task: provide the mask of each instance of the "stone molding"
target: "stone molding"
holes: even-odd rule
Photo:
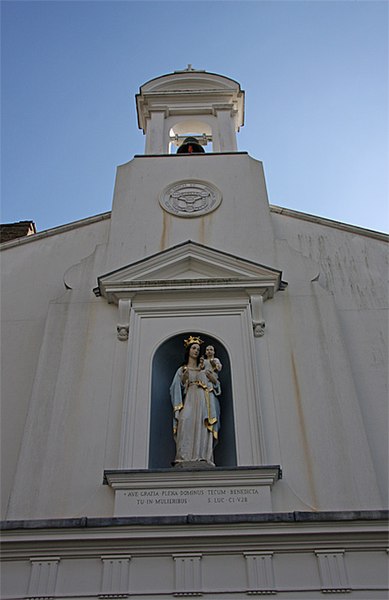
[[[347,232],[353,234],[371,238],[388,243],[389,241],[389,235],[386,233],[368,229],[318,216],[313,215],[274,205],[269,205],[270,212],[295,219],[306,221],[319,225]]]
[[[30,600],[37,600],[43,598],[49,599],[55,597],[55,592],[58,568],[60,557],[52,557],[47,556],[40,558],[36,557],[30,558],[31,566],[31,570],[27,594],[26,598]]]
[[[127,367],[124,384],[118,469],[146,469],[149,464],[149,436],[138,426],[140,422],[150,424],[150,406],[141,399],[151,396],[151,384],[150,371],[138,369],[139,364],[152,364],[154,353],[163,342],[174,334],[187,333],[189,323],[193,331],[206,332],[216,340],[220,340],[230,353],[230,359],[236,367],[231,390],[234,404],[236,445],[238,466],[267,464],[266,451],[263,434],[259,384],[255,368],[256,360],[249,299],[244,291],[238,293],[222,294],[210,293],[206,290],[202,293],[191,293],[187,294],[166,292],[159,297],[152,294],[135,296],[132,301],[130,331],[131,344],[128,344]],[[226,331],[225,323],[227,318],[232,326]],[[145,338],[150,340],[147,344],[141,343]],[[142,396],[138,392],[139,388],[143,390]]]
[[[345,550],[334,549],[336,550],[316,550],[315,554],[318,561],[322,592],[325,593],[342,593],[351,592],[345,565]]]
[[[244,93],[241,89],[239,83],[225,76],[194,70],[192,71],[184,71],[167,74],[148,81],[140,87],[140,92],[136,96],[136,102],[139,128],[146,132],[147,122],[153,112],[162,111],[166,117],[172,115],[186,115],[213,114],[218,107],[228,105],[228,108],[236,113],[235,121],[237,130],[244,124]]]
[[[202,581],[201,572],[201,563],[202,553],[189,553],[187,554],[173,554],[173,558],[175,565],[175,589],[174,596],[201,596]]]
[[[202,245],[190,240],[162,252],[98,277],[98,285],[94,290],[95,295],[105,297],[108,302],[117,304],[119,308],[117,329],[118,339],[124,341],[128,339],[130,326],[130,309],[136,296],[148,294],[173,299],[175,294],[189,294],[204,293],[211,294],[219,293],[223,299],[227,296],[242,294],[248,297],[251,305],[253,333],[255,337],[261,337],[264,333],[265,324],[262,307],[264,301],[273,297],[276,291],[284,289],[287,284],[282,281],[282,274],[279,270],[246,260]]]
[[[253,514],[248,517],[232,513],[227,516],[219,516],[214,519],[208,515],[187,515],[183,517],[169,517],[163,521],[167,525],[197,524],[228,523],[266,523],[270,524],[291,523],[307,524],[322,523],[335,525],[343,523],[343,528],[348,524],[365,526],[369,523],[377,524],[379,528],[389,522],[389,510],[380,510],[336,511],[314,511],[274,512],[263,514]],[[81,517],[79,518],[47,519],[6,520],[0,521],[0,531],[4,531],[53,530],[72,529],[79,530],[99,528],[128,526],[140,524],[151,526],[161,524],[160,517],[140,518],[92,517]],[[240,470],[249,469],[253,467],[233,467],[229,470],[239,469]],[[165,472],[162,468],[150,472]],[[120,470],[111,470],[111,472],[123,472]],[[224,469],[216,466],[215,470]],[[140,470],[137,472],[144,472],[147,470]],[[107,480],[102,482],[108,484]]]
[[[111,210],[103,213],[82,219],[63,225],[34,233],[35,235],[27,236],[6,242],[0,243],[0,250],[6,250],[24,244],[33,242],[64,233],[96,223],[101,221],[111,219]]]
[[[259,594],[263,595],[268,594],[276,594],[273,564],[272,565],[273,556],[273,552],[245,552],[244,555],[246,562],[248,581],[248,587],[247,591],[248,595],[254,595]]]
[[[73,591],[72,596],[79,598],[95,596],[120,597],[136,595],[136,570],[154,568],[156,561],[162,561],[155,574],[161,578],[160,585],[149,586],[149,577],[142,584],[142,593],[157,598],[159,593],[186,595],[235,593],[235,597],[242,598],[246,595],[291,594],[307,600],[321,593],[343,594],[352,591],[361,597],[382,598],[387,588],[386,569],[378,566],[386,565],[387,531],[387,511],[348,511],[331,513],[274,513],[259,515],[190,515],[174,518],[90,518],[55,521],[29,521],[9,524],[10,528],[4,529],[2,540],[2,559],[13,566],[9,569],[7,589],[3,588],[3,600],[19,597],[35,598],[47,596],[41,589],[27,588],[16,596],[9,591],[13,572],[15,577],[31,563],[44,562],[48,572],[58,572],[57,587],[47,589],[47,593],[63,597],[63,587],[66,578],[72,577],[72,572],[85,572],[95,587],[88,593]],[[128,564],[136,561],[137,569],[131,572],[127,587],[103,586],[104,561],[122,561],[126,577]],[[175,575],[192,557],[196,565],[192,564],[192,585]],[[331,583],[324,569],[330,566],[331,574],[339,558],[349,571],[345,579],[343,566]],[[237,569],[233,587],[224,581],[234,559]],[[58,550],[58,556],[53,557],[49,550],[55,546]],[[167,568],[171,583],[165,584]],[[199,580],[198,567],[203,571],[203,577]],[[306,580],[304,572],[308,569],[311,576]],[[294,570],[290,581],[290,568]],[[130,545],[131,556],[127,553]],[[20,529],[12,529],[16,524]],[[212,580],[208,575],[212,571]]]
[[[232,513],[227,515],[196,515],[153,517],[92,517],[77,519],[10,521],[2,522],[2,560],[59,560],[59,556],[53,557],[49,552],[52,540],[65,545],[60,556],[82,555],[99,557],[113,554],[109,551],[114,540],[116,550],[123,556],[128,545],[126,534],[131,536],[134,544],[148,541],[159,546],[155,536],[164,538],[167,554],[178,548],[177,535],[179,531],[185,532],[191,539],[193,548],[204,543],[204,534],[208,539],[213,532],[219,532],[231,550],[239,548],[242,543],[242,534],[262,548],[272,547],[272,552],[299,549],[315,553],[321,550],[327,553],[329,548],[340,551],[387,549],[387,531],[388,511],[342,511],[338,512],[318,512],[270,513],[242,515]],[[80,546],[80,540],[88,540],[88,547]],[[169,550],[169,538],[174,550]]]
[[[129,572],[131,556],[126,554],[122,556],[113,554],[109,556],[102,556],[103,570],[100,598],[124,598],[130,596],[129,583]]]

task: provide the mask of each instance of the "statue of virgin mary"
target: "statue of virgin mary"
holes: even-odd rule
[[[178,368],[170,387],[170,393],[173,409],[173,432],[176,445],[176,455],[174,463],[175,467],[214,467],[213,450],[217,442],[220,425],[220,409],[218,397],[221,393],[220,385],[217,374],[210,369],[204,367],[204,361],[200,360],[200,346],[203,342],[200,337],[191,335],[184,343],[186,349],[184,363]]]

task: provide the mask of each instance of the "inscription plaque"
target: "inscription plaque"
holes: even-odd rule
[[[105,480],[115,491],[115,516],[152,516],[198,514],[245,514],[272,511],[271,498],[271,487],[280,475],[279,467],[261,467],[256,468],[238,468],[231,470],[179,471],[105,471]]]

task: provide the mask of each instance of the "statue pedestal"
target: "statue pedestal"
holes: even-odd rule
[[[122,470],[105,470],[104,475],[104,483],[108,484],[115,492],[114,517],[147,516],[177,516],[191,514],[244,514],[272,512],[271,489],[275,482],[281,478],[281,466],[263,466],[261,467],[237,467],[229,468],[217,467],[203,470],[195,469]]]

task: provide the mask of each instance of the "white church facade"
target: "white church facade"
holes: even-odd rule
[[[292,600],[348,596],[363,600],[387,597],[388,435],[387,429],[388,235],[269,205],[262,164],[237,148],[237,134],[244,120],[244,94],[236,80],[190,68],[147,81],[136,97],[139,126],[145,134],[145,152],[118,168],[111,212],[1,244],[2,284],[2,596],[5,600],[48,598],[103,598],[166,599],[181,595],[226,599],[268,594]],[[201,392],[207,414],[206,429],[213,435],[210,464],[197,454],[191,463],[177,464],[177,430],[191,383]],[[185,340],[199,340],[200,352],[212,345],[223,368],[208,382],[201,366],[194,380],[182,381],[182,404],[173,408],[169,388],[184,359]],[[219,412],[209,413],[213,395]]]

